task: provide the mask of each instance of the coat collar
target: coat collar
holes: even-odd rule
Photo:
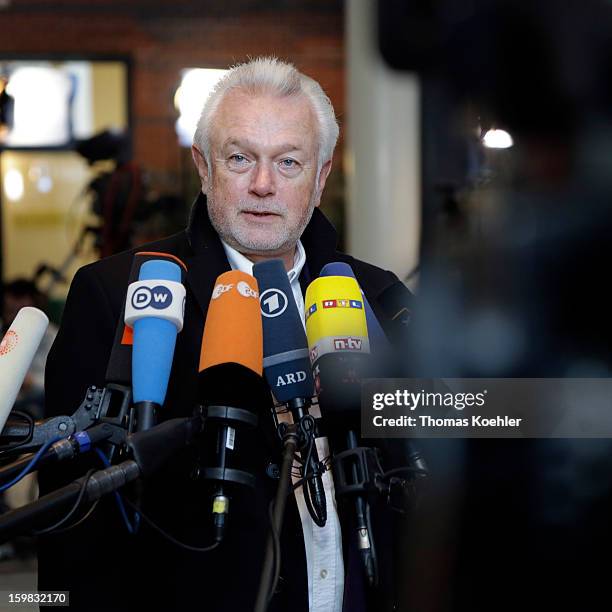
[[[231,269],[218,235],[209,220],[205,196],[201,192],[193,204],[187,228],[187,239],[190,247],[186,262],[188,268],[187,280],[202,310],[206,313],[215,282],[218,275]],[[311,277],[316,278],[325,264],[336,259],[337,232],[321,211],[316,207],[311,219],[301,237],[306,253],[307,266]]]

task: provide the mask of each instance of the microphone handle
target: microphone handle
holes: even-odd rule
[[[134,409],[136,412],[136,431],[141,432],[146,431],[154,427],[157,423],[157,413],[160,408],[159,404],[151,401],[142,401],[134,403]]]
[[[226,520],[229,508],[229,499],[225,494],[223,486],[223,481],[219,481],[215,494],[214,493],[212,507],[214,531],[214,540],[219,543],[223,541],[225,535],[226,525]],[[218,435],[218,464],[224,471],[227,461],[227,443],[228,435],[234,430],[231,426],[224,424],[219,428]]]
[[[43,496],[31,503],[16,509],[11,510],[0,516],[0,544],[40,526],[52,518],[54,519],[79,497],[82,487],[87,486],[82,502],[91,502],[113,491],[138,478],[141,474],[138,464],[132,460],[127,460],[122,463],[97,472],[89,477],[82,477],[63,487]]]
[[[325,491],[322,480],[322,476],[318,473],[319,467],[319,458],[314,438],[312,442],[313,446],[307,469],[308,474],[312,473],[317,475],[307,480],[308,495],[304,496],[310,514],[316,524],[321,528],[325,525],[327,518],[327,511]]]
[[[356,495],[355,500],[356,520],[358,549],[359,549],[368,583],[371,587],[377,583],[377,572],[372,535],[368,527],[369,505],[368,501],[361,495]],[[357,447],[357,436],[353,430],[349,430],[347,436],[349,449],[353,449]],[[352,474],[354,482],[358,482],[359,478],[357,465],[353,464],[352,469]]]
[[[292,414],[294,422],[300,434],[300,440],[301,446],[300,451],[303,461],[302,475],[305,480],[303,489],[306,506],[314,522],[321,528],[325,525],[327,518],[327,509],[325,492],[320,472],[320,465],[316,443],[316,428],[314,418],[309,414],[307,409],[310,404],[310,398],[295,398],[286,403]]]

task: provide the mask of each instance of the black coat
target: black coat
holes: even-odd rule
[[[257,591],[268,526],[267,507],[275,492],[276,482],[266,475],[267,465],[278,460],[279,444],[273,430],[272,418],[260,418],[259,440],[251,465],[257,479],[256,491],[239,490],[231,501],[231,520],[225,540],[219,549],[203,554],[176,548],[143,523],[136,537],[127,533],[112,496],[103,499],[88,521],[66,533],[39,538],[39,590],[69,590],[74,610],[109,610],[153,608],[173,610],[242,611],[252,610]],[[77,272],[69,293],[59,333],[48,358],[46,374],[47,416],[73,413],[82,400],[88,385],[103,386],[106,368],[125,297],[134,249],[85,266]],[[177,338],[171,377],[161,419],[190,415],[197,401],[197,369],[208,303],[217,276],[230,268],[220,241],[208,219],[204,196],[200,196],[194,205],[187,230],[137,249],[175,254],[187,265],[184,328]],[[190,544],[205,546],[212,541],[209,491],[205,485],[192,479],[193,457],[186,451],[146,484],[142,509],[175,537]],[[317,208],[302,237],[308,260],[301,279],[303,290],[327,262],[342,261],[350,264],[379,319],[385,319],[376,306],[376,296],[398,278],[393,274],[336,251],[336,232]],[[282,562],[280,586],[270,610],[300,612],[308,610],[306,565],[302,532],[294,497],[288,503],[282,538]],[[41,493],[46,493],[82,474],[90,467],[102,467],[94,458],[84,458],[75,463],[41,471]]]

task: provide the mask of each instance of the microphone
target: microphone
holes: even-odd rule
[[[373,311],[371,306],[360,287],[359,288],[364,303],[367,331],[370,343],[371,353],[376,354],[386,352],[389,348],[389,343],[388,339]],[[356,276],[349,264],[342,262],[333,262],[325,265],[321,270],[320,277],[348,277],[356,280]]]
[[[302,460],[302,476],[305,480],[304,498],[310,514],[317,525],[323,527],[328,519],[324,487],[321,477],[324,470],[320,464],[315,441],[315,421],[308,411],[314,391],[314,386],[305,331],[282,260],[275,259],[254,264],[253,271],[259,286],[263,333],[264,375],[276,399],[287,406],[298,429],[302,434],[300,441],[300,453]]]
[[[250,472],[248,458],[253,456],[250,447],[253,441],[240,430],[257,427],[258,412],[264,408],[264,401],[270,396],[262,376],[263,364],[262,329],[257,282],[251,275],[236,270],[220,275],[216,280],[209,305],[203,334],[198,377],[199,393],[207,418],[203,447],[205,468],[200,471],[201,476],[216,483],[212,507],[216,542],[223,539],[230,498],[225,493],[224,483],[232,483],[255,488],[255,478]],[[242,453],[236,452],[242,444]]]
[[[319,395],[319,404],[326,409],[326,420],[337,418],[342,413],[342,428],[346,429],[346,418],[359,416],[361,381],[365,376],[366,359],[370,350],[363,300],[358,284],[354,278],[335,276],[317,278],[308,287],[306,293],[306,331],[315,382],[315,388]]]
[[[347,436],[347,450],[337,455],[333,464],[338,494],[352,489],[355,499],[358,545],[361,551],[365,570],[370,584],[374,584],[378,581],[376,557],[373,536],[368,528],[369,520],[369,505],[366,497],[358,492],[358,484],[368,481],[366,470],[357,467],[366,464],[367,460],[355,460],[353,453],[367,453],[370,449],[360,449],[357,444],[358,439],[355,431],[349,430]],[[387,371],[395,372],[394,357],[392,348],[365,295],[360,289],[363,298],[367,329],[372,353],[376,358],[367,370],[376,372],[378,376],[385,375]],[[388,287],[379,295],[378,302],[385,313],[402,325],[404,333],[410,319],[410,310],[412,303],[412,295],[402,282],[398,281]],[[409,466],[408,470],[423,479],[428,473],[428,468],[420,451],[415,448],[411,440],[405,440],[404,444]],[[325,265],[321,271],[321,276],[344,276],[356,279],[352,269],[347,263],[335,262]],[[352,484],[348,484],[345,469],[351,471]]]
[[[178,265],[168,260],[156,259],[144,262],[140,268],[138,281],[131,283],[128,288],[125,310],[125,324],[133,328],[132,371],[132,384],[134,405],[136,412],[136,431],[144,431],[155,425],[157,411],[163,403],[166,395],[175,347],[177,333],[182,331],[186,291],[181,282],[181,271]]]
[[[38,348],[42,340],[49,323],[47,316],[39,309],[32,307],[24,307],[18,313],[0,343],[0,431],[2,431]]]
[[[369,345],[367,311],[371,313],[372,326],[378,345],[383,346],[384,333],[361,291],[350,266],[342,263],[333,263],[325,265],[321,272],[322,276],[311,284],[307,290],[308,317],[306,327],[313,365],[320,381],[320,400],[322,404],[334,403],[334,399],[325,396],[331,386],[334,397],[343,396],[344,407],[358,413],[360,404],[355,385],[362,376],[355,371],[355,366],[360,371],[369,352]],[[355,494],[355,522],[357,542],[366,577],[370,586],[377,584],[377,565],[370,525],[370,507],[364,494]],[[351,451],[358,448],[356,428],[349,426],[345,445]],[[364,475],[359,473],[358,465],[354,460],[351,464],[351,475],[354,483],[360,482]],[[340,392],[336,392],[334,382],[330,376],[339,376],[340,384],[337,388]]]

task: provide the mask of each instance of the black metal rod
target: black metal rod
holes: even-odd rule
[[[77,500],[83,485],[87,480],[87,488],[83,498],[84,501],[93,501],[113,491],[138,478],[141,474],[138,464],[132,460],[128,460],[120,464],[96,472],[89,477],[85,476],[20,508],[8,512],[0,516],[0,544],[40,526],[43,520],[47,524]]]
[[[295,425],[287,426],[283,438],[283,459],[281,467],[279,483],[275,500],[272,521],[273,528],[280,538],[283,523],[287,499],[290,488],[292,468],[297,447],[298,439]],[[268,597],[271,585],[274,562],[274,539],[271,531],[268,536],[266,551],[255,608],[255,612],[265,612],[268,606]]]
[[[79,494],[84,479],[79,479],[55,491],[44,496],[33,502],[22,507],[10,511],[0,516],[0,543],[3,543],[15,537],[45,524],[49,524],[54,517],[59,516],[60,512],[65,511],[75,502]]]

